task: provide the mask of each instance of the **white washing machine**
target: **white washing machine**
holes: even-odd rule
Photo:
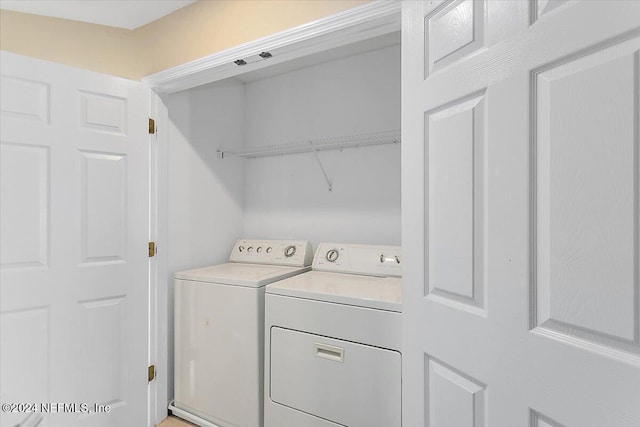
[[[310,243],[301,241],[238,240],[233,249],[228,263],[175,273],[175,399],[169,407],[175,415],[205,427],[263,427],[264,305],[265,285],[309,271],[313,255]]]
[[[324,243],[317,248],[312,271],[266,286],[265,305],[265,427],[322,427],[337,426],[360,427],[401,427],[401,253],[399,247]]]

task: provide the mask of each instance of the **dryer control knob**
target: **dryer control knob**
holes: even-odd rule
[[[287,246],[284,251],[284,255],[287,257],[289,257],[293,256],[296,252],[296,247],[292,245],[288,246]]]
[[[338,259],[339,255],[339,252],[335,249],[330,249],[326,254],[326,259],[330,262],[334,262]]]
[[[267,247],[266,252],[266,253],[270,253],[272,249],[271,247]]]
[[[239,246],[238,248],[239,252],[243,252],[244,250],[244,246]]]

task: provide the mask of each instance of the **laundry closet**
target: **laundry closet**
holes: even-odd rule
[[[308,240],[316,248],[320,241],[400,246],[400,34],[394,32],[323,52],[241,74],[163,96],[169,115],[167,166],[168,172],[168,273],[225,261],[238,238]],[[169,284],[169,337],[174,336],[171,329],[173,288]],[[169,394],[173,388],[173,380],[170,375]],[[257,58],[266,65],[270,59]],[[169,357],[174,353],[170,340]],[[230,64],[241,71],[243,65]]]
[[[168,95],[166,99],[170,119],[168,166],[169,174],[170,270],[211,261],[211,257],[226,257],[228,250],[240,235],[258,238],[305,238],[316,244],[322,241],[348,241],[365,243],[400,244],[400,58],[399,35],[394,34],[377,41],[383,47],[371,48],[375,43],[364,43],[337,57],[310,65],[304,59],[281,65]],[[382,145],[293,154],[279,154],[279,146],[296,146],[301,148],[331,138],[357,141],[358,137],[385,136],[390,132],[396,134]],[[254,148],[271,150],[269,157],[243,158],[236,154],[251,154]]]

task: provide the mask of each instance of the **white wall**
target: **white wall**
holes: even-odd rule
[[[244,87],[238,83],[225,83],[182,92],[167,97],[166,102],[169,112],[168,185],[168,247],[158,251],[167,250],[169,281],[168,293],[169,377],[169,395],[173,396],[173,274],[177,271],[224,262],[237,238],[244,234],[242,225],[244,165],[242,159],[217,159],[216,149],[222,146],[242,147],[244,114]]]
[[[247,238],[290,238],[310,240],[316,246],[321,241],[400,244],[400,149],[399,144],[338,151],[326,151],[318,154],[329,177],[333,182],[333,191],[329,192],[325,179],[313,153],[246,160],[244,200],[244,231]],[[392,46],[249,83],[245,87],[246,111],[246,146],[277,144],[316,138],[400,129],[400,46]]]

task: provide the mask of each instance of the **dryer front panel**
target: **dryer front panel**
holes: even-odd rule
[[[271,369],[270,397],[273,402],[346,426],[401,427],[401,356],[399,352],[272,326],[271,333]]]

